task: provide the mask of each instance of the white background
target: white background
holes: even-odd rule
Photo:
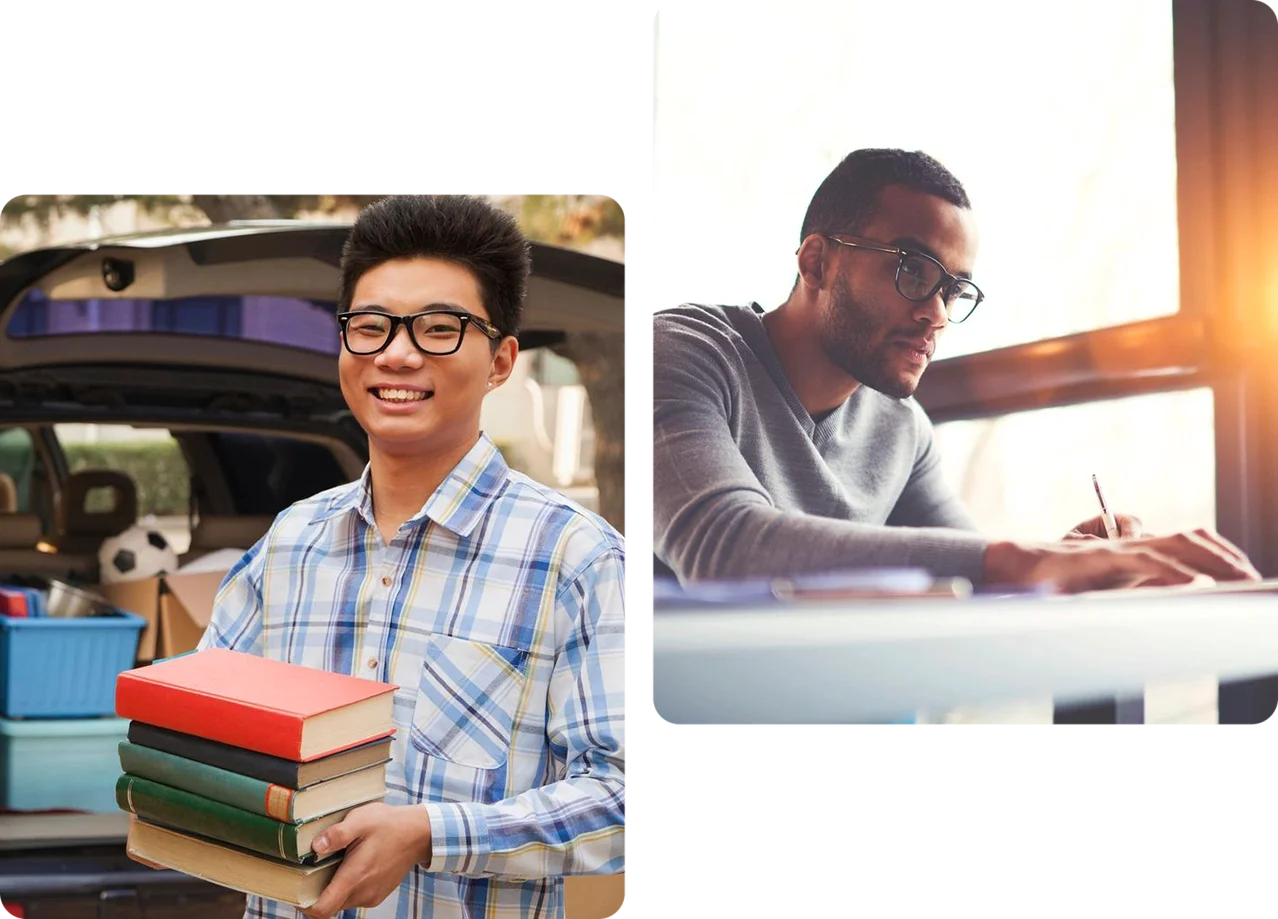
[[[337,188],[354,192],[606,193],[622,203],[627,215],[628,377],[629,664],[627,917],[740,916],[1220,916],[1272,914],[1270,877],[1278,809],[1267,790],[1274,772],[1272,727],[1134,728],[674,727],[661,722],[651,707],[650,540],[650,317],[660,274],[652,212],[653,3],[597,10],[594,4],[546,3],[529,10],[486,4],[475,13],[366,2],[323,13],[301,4],[39,6],[5,4],[0,201],[18,194],[121,191],[300,192]],[[725,22],[748,23],[747,4],[724,10]]]

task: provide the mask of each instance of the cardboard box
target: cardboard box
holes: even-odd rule
[[[226,575],[225,571],[168,574],[157,577],[99,585],[98,592],[115,606],[144,618],[148,623],[141,636],[137,661],[144,662],[173,656],[195,649],[209,623],[217,590]]]
[[[564,888],[565,900],[565,919],[605,919],[616,913],[621,907],[624,897],[624,874],[603,876],[570,876],[565,878]]]

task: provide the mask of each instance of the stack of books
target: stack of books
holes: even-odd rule
[[[342,852],[321,859],[312,849],[315,838],[359,805],[383,798],[391,745],[393,685],[322,671],[221,649],[209,649],[120,674],[116,687],[116,714],[132,720],[119,752],[123,774],[116,783],[116,798],[120,808],[133,814],[127,848],[130,857],[147,864],[174,869],[210,882],[304,908],[314,903],[338,867]]]

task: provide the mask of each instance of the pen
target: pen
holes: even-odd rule
[[[1119,531],[1117,523],[1112,513],[1107,506],[1100,486],[1097,477],[1093,473],[1092,478],[1093,483],[1101,508],[1101,514],[1106,530],[1107,538],[1112,539],[1119,539]]]

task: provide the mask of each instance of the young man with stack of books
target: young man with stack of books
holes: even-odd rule
[[[518,354],[517,334],[531,251],[513,219],[478,198],[414,197],[382,199],[361,213],[342,252],[338,318],[343,344],[338,370],[345,401],[369,437],[370,463],[359,480],[298,503],[280,514],[267,534],[226,576],[200,649],[222,648],[392,684],[393,738],[383,801],[356,806],[311,841],[317,855],[346,854],[307,915],[324,918],[362,906],[366,917],[562,917],[563,875],[622,871],[624,827],[623,654],[623,542],[609,524],[508,467],[479,424],[484,395],[506,382]],[[252,894],[246,916],[295,919],[295,907]]]

